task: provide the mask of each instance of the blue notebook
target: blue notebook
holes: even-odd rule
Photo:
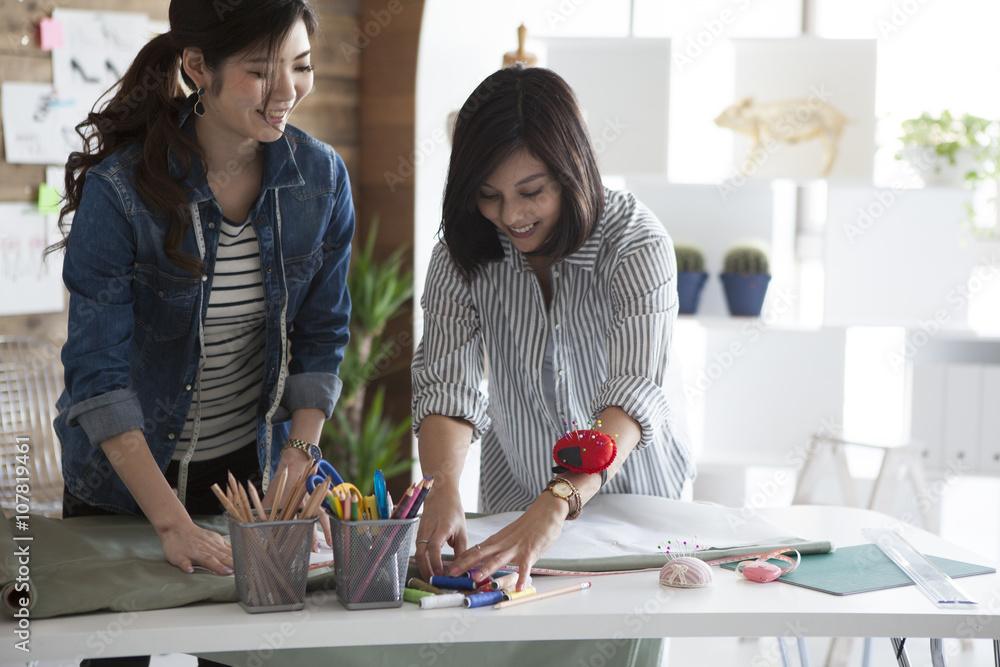
[[[835,595],[846,595],[910,585],[914,582],[873,543],[840,548],[828,553],[803,556],[796,570],[780,577],[780,581]],[[929,560],[952,578],[963,577],[997,572],[995,568],[933,556],[926,556]],[[734,571],[739,563],[731,563],[720,566]],[[787,563],[773,561],[778,565],[787,567]]]

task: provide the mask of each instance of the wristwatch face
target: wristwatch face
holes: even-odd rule
[[[289,447],[300,450],[308,455],[313,462],[318,461],[322,456],[322,451],[316,444],[308,443],[302,440],[291,439],[286,442],[286,447]]]
[[[551,487],[552,493],[560,498],[568,500],[572,495],[572,490],[569,484],[565,482],[558,482]]]

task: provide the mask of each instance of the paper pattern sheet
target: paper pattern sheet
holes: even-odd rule
[[[39,215],[36,205],[28,203],[0,203],[0,296],[0,316],[35,313],[58,312],[63,310],[63,288],[61,276],[61,254],[51,254],[43,262],[42,253],[48,244],[56,239],[47,219],[56,217]]]
[[[779,542],[797,537],[781,527],[747,510],[640,495],[610,494],[596,496],[588,502],[580,518],[564,524],[562,534],[545,555],[545,559],[583,559],[664,553],[669,539],[672,543],[695,540],[703,548],[726,548]],[[520,516],[522,512],[510,512],[467,520],[468,545],[482,542]]]

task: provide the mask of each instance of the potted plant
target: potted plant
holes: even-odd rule
[[[759,247],[752,245],[735,245],[726,252],[724,260],[724,271],[721,275],[730,314],[734,316],[760,316],[768,285],[771,278],[767,253]]]
[[[973,188],[982,181],[995,180],[1000,172],[997,165],[1000,158],[1000,122],[966,114],[956,119],[948,110],[944,110],[939,117],[926,112],[918,117],[902,121],[903,132],[901,139],[903,146],[896,156],[910,164],[926,185],[959,187],[964,186]]]
[[[677,270],[677,288],[680,314],[692,314],[696,313],[699,303],[701,291],[708,277],[704,269],[704,253],[697,246],[690,244],[675,244],[675,251]]]
[[[401,366],[394,361],[400,350],[399,342],[382,340],[386,325],[399,314],[412,295],[413,287],[412,272],[403,268],[402,258],[405,248],[400,247],[383,260],[374,259],[374,242],[377,236],[378,218],[371,223],[363,248],[355,247],[348,276],[348,287],[352,301],[350,340],[345,349],[339,375],[343,383],[341,397],[332,419],[324,424],[320,445],[326,459],[364,494],[371,493],[375,470],[381,469],[386,479],[408,470],[413,458],[399,455],[399,444],[410,428],[411,418],[395,422],[384,410],[384,386],[379,385],[370,397],[367,391],[369,384]]]

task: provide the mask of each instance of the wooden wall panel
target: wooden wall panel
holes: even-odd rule
[[[412,172],[399,183],[387,183],[384,173],[398,170],[400,160],[411,160],[414,149],[415,123],[416,61],[424,4],[422,0],[363,0],[359,14],[360,28],[367,41],[358,34],[357,43],[365,45],[361,53],[361,164],[358,221],[359,229],[366,229],[374,215],[379,217],[379,236],[376,242],[377,252],[386,254],[401,246],[408,248],[408,264],[412,266],[414,218],[414,192]],[[412,309],[408,308],[404,314],[393,322],[387,335],[404,345],[398,362],[404,367],[387,378],[386,398],[390,414],[398,420],[409,415],[412,392],[408,362],[412,359]],[[404,489],[408,480],[400,479],[391,484],[393,494]],[[399,443],[405,450],[408,442]]]

